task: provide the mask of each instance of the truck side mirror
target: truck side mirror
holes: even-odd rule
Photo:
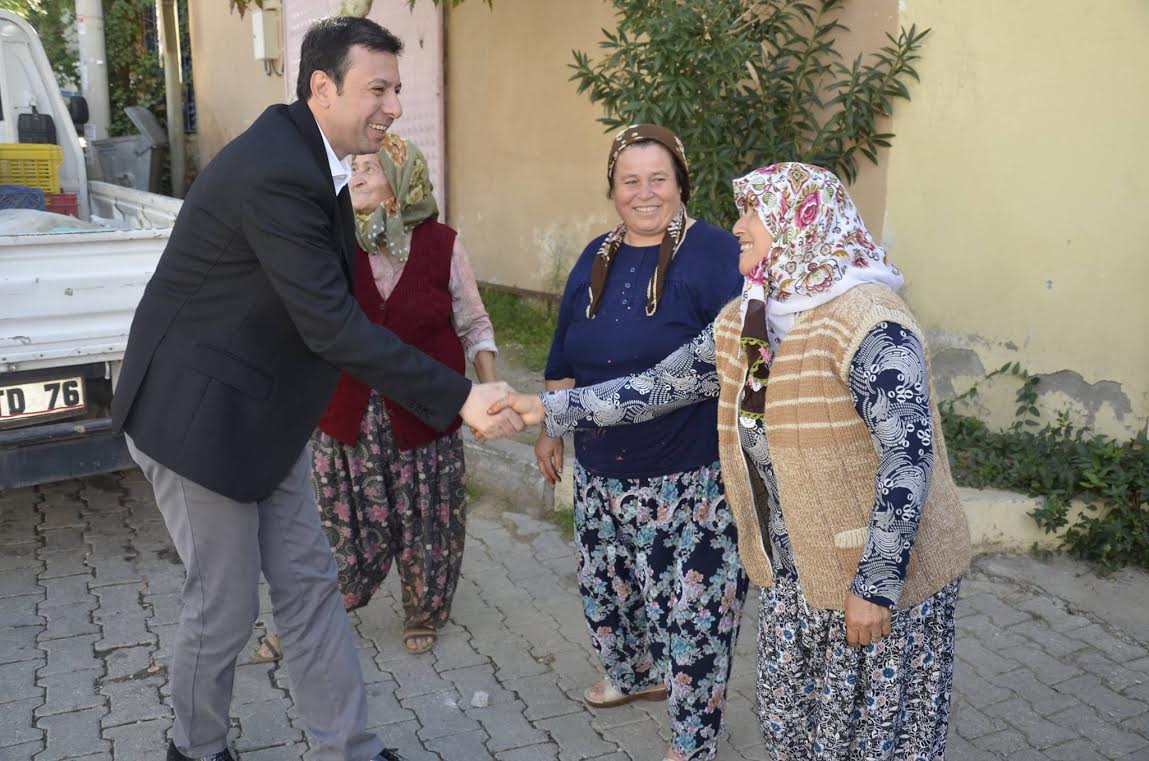
[[[69,97],[67,108],[71,120],[76,127],[80,128],[88,122],[90,117],[88,104],[85,97],[81,95]]]

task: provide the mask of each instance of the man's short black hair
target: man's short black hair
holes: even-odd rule
[[[337,93],[341,93],[343,82],[349,63],[350,49],[355,45],[361,45],[374,52],[384,52],[399,56],[404,46],[399,38],[372,20],[358,17],[339,16],[323,19],[315,23],[309,28],[302,41],[297,86],[297,98],[306,102],[310,96],[310,83],[313,72],[325,71],[335,84]]]

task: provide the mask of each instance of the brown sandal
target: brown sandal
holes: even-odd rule
[[[424,627],[411,626],[405,628],[402,635],[403,645],[408,652],[415,655],[425,653],[432,649],[437,638],[437,634],[436,630]],[[428,641],[422,645],[415,645],[414,640],[419,638],[428,638]]]
[[[639,700],[658,701],[666,699],[667,693],[666,687],[661,685],[649,688],[635,693],[627,694],[618,690],[608,678],[604,679],[584,691],[584,701],[590,706],[596,708],[608,708],[625,705]],[[591,697],[592,690],[601,686],[603,699],[599,700]]]

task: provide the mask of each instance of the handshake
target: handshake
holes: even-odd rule
[[[485,441],[509,437],[522,430],[528,425],[539,425],[543,420],[543,408],[541,400],[535,395],[518,393],[505,382],[474,384],[459,414],[478,440]]]

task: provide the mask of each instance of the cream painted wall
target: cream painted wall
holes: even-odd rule
[[[606,199],[605,165],[611,137],[596,120],[602,112],[569,81],[572,48],[596,55],[602,27],[615,27],[614,6],[603,0],[495,0],[493,11],[477,0],[472,0],[447,13],[447,94],[449,221],[460,230],[481,280],[536,290],[559,291],[574,260],[589,240],[618,222],[612,206]],[[845,61],[850,61],[861,50],[874,51],[886,42],[885,34],[897,30],[898,0],[867,0],[849,3],[840,20],[852,30],[840,40]],[[881,167],[864,162],[853,191],[864,219],[880,234],[886,190],[884,158]],[[760,165],[777,159],[761,157]]]
[[[534,289],[559,290],[571,265],[589,240],[615,223],[613,208],[606,198],[605,166],[611,138],[595,120],[600,112],[568,80],[572,48],[592,49],[603,26],[614,26],[610,4],[596,0],[496,0],[493,10],[475,0],[447,12],[447,144],[450,223],[459,230],[480,280]]]
[[[886,34],[897,36],[898,24],[898,0],[855,0],[845,4],[839,20],[850,32],[838,36],[838,46],[843,62],[850,64],[859,53],[866,59],[889,43]],[[879,163],[875,165],[863,157],[859,161],[857,179],[848,188],[865,223],[875,238],[881,237],[887,189],[886,178],[889,149],[880,149],[878,153]],[[895,110],[909,107],[905,101],[895,101]],[[888,120],[884,120],[878,129],[889,132]],[[916,87],[913,83],[908,83],[913,97]],[[898,144],[896,136],[892,143]]]
[[[209,159],[244,130],[271,104],[284,102],[284,81],[282,76],[265,74],[263,63],[253,57],[251,19],[228,11],[228,3],[220,0],[189,3],[189,23],[197,113],[197,150],[199,156]]]
[[[1149,156],[1144,135],[1149,119],[1149,5],[1141,0],[1111,0],[1099,14],[1092,5],[1065,0],[976,1],[909,0],[900,22],[932,27],[911,104],[896,111],[896,137],[890,161],[884,237],[890,256],[906,272],[908,300],[932,337],[935,373],[942,392],[963,390],[986,371],[1014,361],[1043,377],[1044,407],[1053,412],[1067,407],[1103,432],[1124,437],[1144,428],[1149,414],[1149,244],[1141,222],[1149,192]],[[1015,383],[995,383],[981,411],[1000,424],[1012,413]]]

